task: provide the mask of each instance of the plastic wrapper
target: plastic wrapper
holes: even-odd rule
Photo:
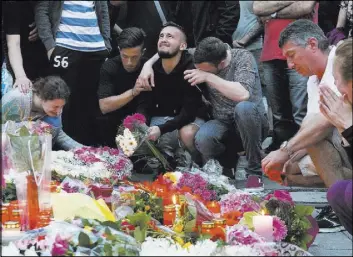
[[[66,177],[62,182],[60,185],[61,189],[68,193],[80,193],[87,194],[90,190],[82,181],[73,179],[69,177]]]

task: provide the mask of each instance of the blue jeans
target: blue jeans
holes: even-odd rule
[[[234,120],[229,122],[217,120],[211,120],[202,125],[196,135],[195,140],[195,147],[202,155],[205,162],[212,158],[220,159],[222,154],[225,152],[227,147],[237,148],[237,150],[233,152],[234,159],[236,159],[237,151],[240,151],[241,148],[245,150],[248,163],[246,170],[249,173],[258,174],[262,174],[261,164],[262,156],[263,158],[261,145],[264,138],[266,138],[268,131],[268,120],[262,103],[260,104],[245,101],[237,104],[234,111]]]
[[[277,149],[282,142],[291,138],[298,130],[306,114],[307,108],[307,77],[303,77],[294,70],[288,68],[286,61],[282,60],[273,60],[269,61],[263,62],[264,75],[268,101],[273,113],[273,142]]]

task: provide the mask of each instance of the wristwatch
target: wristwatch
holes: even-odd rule
[[[288,155],[290,157],[292,156],[292,152],[288,149],[287,144],[288,146],[288,141],[285,141],[281,144],[280,149],[280,150],[285,151]]]
[[[270,15],[272,19],[276,19],[277,17],[277,12],[275,12]]]

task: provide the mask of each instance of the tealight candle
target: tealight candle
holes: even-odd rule
[[[201,234],[206,235],[210,235],[212,240],[215,239],[216,239],[217,235],[217,229],[216,231],[214,222],[210,221],[204,221],[203,223],[202,221]]]
[[[273,242],[273,217],[268,215],[264,215],[264,211],[262,211],[262,215],[257,216],[253,216],[253,225],[256,233],[263,237],[264,237],[267,242]]]
[[[169,206],[164,206],[163,217],[163,224],[166,226],[171,226],[173,225],[176,218],[176,206],[174,205],[167,205]]]
[[[219,203],[216,201],[210,201],[212,202],[208,202],[206,206],[210,212],[215,213],[213,214],[217,214],[221,212],[221,208]]]
[[[217,237],[223,240],[224,242],[226,239],[226,220],[222,218],[218,218],[220,219],[213,219],[214,225],[215,223],[215,228]]]

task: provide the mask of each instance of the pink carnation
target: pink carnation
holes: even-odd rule
[[[132,131],[134,130],[134,126],[135,126],[139,124],[143,124],[146,123],[146,118],[141,114],[137,113],[131,116],[127,116],[124,120],[123,123],[124,127],[130,129],[128,130]]]
[[[285,190],[275,190],[273,194],[269,194],[263,199],[266,200],[270,200],[271,198],[275,198],[280,201],[287,202],[288,202],[292,205],[294,205],[294,203],[291,196],[289,192]]]
[[[284,222],[279,218],[275,216],[273,218],[273,227],[274,231],[273,233],[274,241],[280,242],[281,241],[287,236],[287,232],[288,232],[287,228]]]

